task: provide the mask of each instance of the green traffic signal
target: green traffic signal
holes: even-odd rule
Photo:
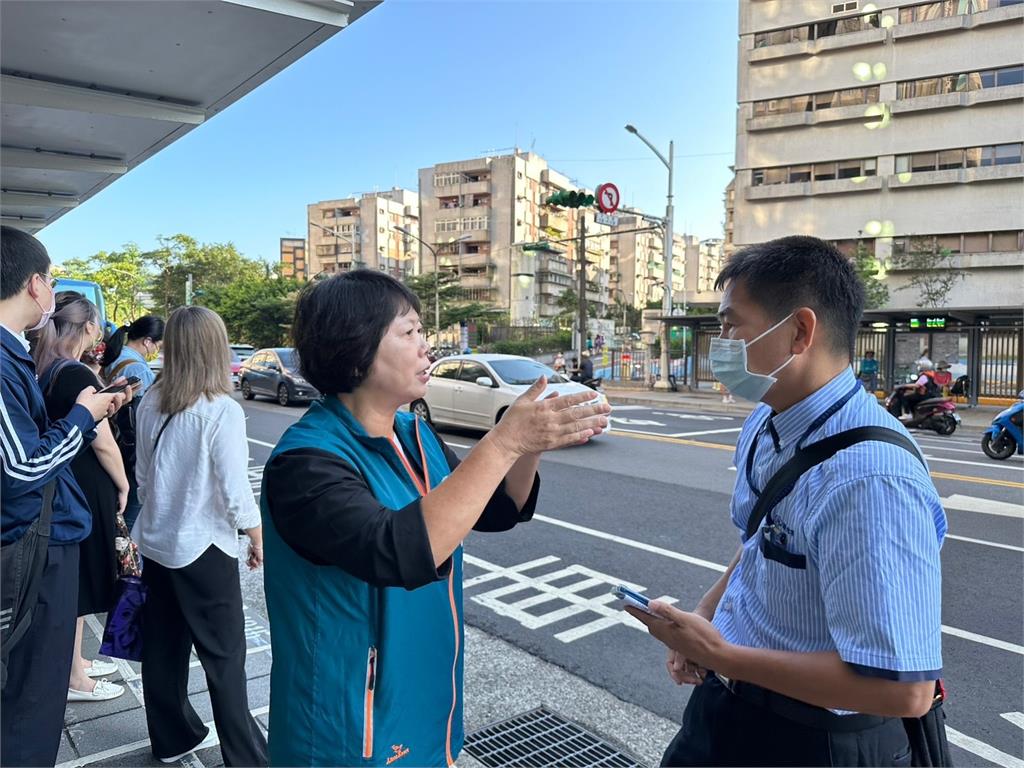
[[[594,195],[579,191],[563,191],[552,194],[544,201],[547,205],[572,208],[589,207],[595,205],[595,199]]]

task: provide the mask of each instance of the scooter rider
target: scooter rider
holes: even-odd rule
[[[912,383],[897,386],[895,389],[892,412],[898,417],[905,411],[912,415],[917,404],[927,399],[943,396],[941,388],[934,380],[935,370],[934,365],[930,359],[923,357],[918,362],[918,379]]]

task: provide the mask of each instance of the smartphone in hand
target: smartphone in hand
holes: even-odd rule
[[[624,603],[650,615],[655,615],[650,611],[649,606],[650,599],[641,593],[632,590],[620,584],[612,589],[612,594]]]
[[[126,379],[126,381],[120,384],[107,386],[102,389],[98,390],[97,394],[114,394],[122,392],[129,388],[136,389],[142,381],[137,376],[131,376]]]

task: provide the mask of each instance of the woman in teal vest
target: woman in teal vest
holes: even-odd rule
[[[261,504],[265,528],[265,587],[273,647],[269,747],[271,765],[320,766],[436,766],[453,764],[463,743],[462,706],[463,635],[461,542],[470,531],[504,531],[532,517],[539,488],[538,467],[541,452],[583,442],[607,427],[607,404],[584,405],[592,394],[542,398],[546,382],[540,378],[461,462],[429,425],[400,408],[426,394],[429,362],[416,296],[400,283],[380,272],[359,270],[309,284],[299,298],[292,332],[304,377],[324,395],[282,436],[265,469]]]

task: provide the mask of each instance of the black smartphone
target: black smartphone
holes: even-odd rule
[[[111,385],[102,389],[98,390],[97,394],[113,394],[121,392],[129,388],[135,388],[142,382],[137,376],[129,376],[123,384]]]

